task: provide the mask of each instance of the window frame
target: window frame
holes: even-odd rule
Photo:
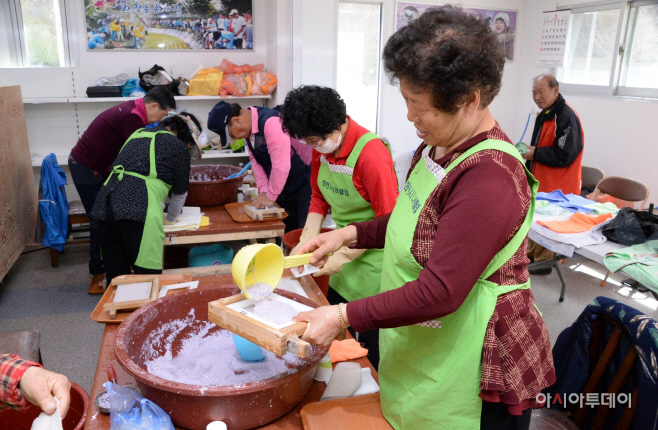
[[[20,0],[9,0],[0,5],[0,10],[5,17],[5,25],[10,57],[10,68],[26,68],[35,69],[72,67],[75,62],[74,58],[77,57],[71,48],[71,42],[77,38],[69,36],[75,32],[75,26],[71,24],[75,16],[68,17],[67,10],[70,10],[70,0],[55,0],[59,6],[59,11],[61,22],[63,64],[56,66],[30,66],[28,57],[27,44],[24,27],[22,10]]]
[[[620,85],[622,75],[626,70],[627,65],[631,51],[633,35],[629,34],[629,27],[632,14],[633,8],[652,5],[658,5],[658,0],[641,0],[628,2],[628,16],[625,25],[625,39],[618,49],[620,56],[618,75],[618,84],[615,88],[615,95],[631,97],[650,98],[658,98],[658,88],[628,87]]]
[[[572,15],[582,13],[593,12],[616,9],[621,9],[617,29],[612,64],[610,70],[610,77],[608,85],[593,85],[560,83],[561,91],[572,94],[587,95],[617,96],[639,98],[658,98],[658,89],[649,88],[627,87],[620,85],[622,74],[625,70],[623,65],[628,59],[630,52],[627,48],[630,36],[628,29],[632,8],[648,5],[658,4],[658,0],[639,0],[635,1],[614,1],[591,3],[570,7],[561,7],[560,10],[570,10]],[[551,68],[552,74],[557,75],[557,68]]]
[[[381,120],[380,116],[382,111],[381,107],[382,93],[382,72],[383,68],[382,57],[385,43],[384,40],[384,9],[385,5],[383,0],[337,0],[335,6],[336,14],[335,29],[336,51],[336,57],[334,62],[335,78],[334,87],[337,88],[337,80],[338,76],[337,72],[338,60],[338,43],[337,45],[338,31],[339,7],[340,3],[367,4],[379,6],[379,36],[378,57],[377,88],[377,99],[375,104],[377,111],[375,117],[375,128],[374,132],[378,133],[380,128]]]

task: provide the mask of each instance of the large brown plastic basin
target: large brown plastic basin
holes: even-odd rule
[[[143,396],[153,401],[168,413],[176,425],[192,430],[205,430],[208,423],[217,420],[224,421],[230,430],[253,428],[273,421],[290,411],[302,400],[311,385],[317,364],[326,353],[328,348],[313,348],[311,357],[298,366],[295,374],[284,374],[252,383],[215,387],[204,387],[168,381],[147,372],[140,354],[144,341],[151,331],[170,321],[185,318],[190,310],[194,307],[196,319],[206,321],[208,317],[208,302],[240,293],[236,285],[206,290],[194,290],[164,297],[137,310],[121,324],[116,336],[115,351],[120,365],[135,378]],[[319,307],[315,303],[298,295],[284,291],[276,293],[312,307]],[[185,331],[178,336],[186,335]],[[174,355],[176,345],[174,340]],[[165,350],[157,352],[163,354]]]
[[[190,173],[189,189],[185,205],[188,206],[218,206],[237,201],[238,190],[243,181],[244,175],[231,179],[223,179],[232,174],[240,172],[241,168],[235,166],[215,165],[192,165]],[[209,178],[203,180],[195,179],[201,177]]]

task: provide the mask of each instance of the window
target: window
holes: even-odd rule
[[[622,65],[622,72],[620,82],[620,87],[631,88],[643,88],[658,89],[658,3],[631,7],[625,51],[625,60]]]
[[[642,97],[658,97],[658,16],[658,0],[637,1],[616,3],[577,9],[572,9],[571,19],[564,63],[564,67],[556,69],[556,75],[566,92],[575,92]]]
[[[609,84],[613,60],[613,55],[616,39],[616,33],[621,9],[603,10],[576,14],[572,14],[567,40],[564,67],[558,70],[558,80],[565,83],[596,85],[602,85],[606,86]]]
[[[0,9],[5,17],[4,27],[6,31],[4,37],[0,36],[1,50],[6,51],[9,55],[4,57],[0,66],[5,67],[64,67],[69,65],[65,26],[63,0],[8,0],[2,2]]]
[[[348,113],[356,122],[375,133],[377,127],[381,40],[381,4],[356,3],[340,2],[338,12],[337,76],[337,90],[345,101]]]

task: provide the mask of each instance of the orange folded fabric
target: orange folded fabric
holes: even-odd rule
[[[612,217],[610,213],[597,216],[589,216],[582,213],[574,213],[568,220],[558,221],[537,221],[538,224],[558,233],[577,233],[589,231],[593,227],[602,223]]]
[[[340,362],[363,357],[367,355],[368,350],[364,348],[357,342],[353,339],[347,339],[342,341],[334,340],[328,352],[331,357],[332,363]]]

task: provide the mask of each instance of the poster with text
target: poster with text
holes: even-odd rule
[[[463,10],[472,14],[482,17],[496,34],[500,45],[505,51],[507,61],[514,61],[515,30],[517,26],[517,11],[509,10],[498,10],[467,7],[463,7]],[[399,1],[396,4],[396,30],[398,30],[417,18],[429,8],[442,6],[441,4],[433,3],[405,2]]]
[[[563,67],[564,58],[570,18],[570,10],[563,11],[544,12],[543,17],[542,32],[538,56],[538,66],[542,67],[555,68]]]
[[[253,50],[253,31],[252,0],[84,0],[86,20],[87,44],[88,50],[127,49],[154,50],[199,50],[214,49],[237,50]]]

